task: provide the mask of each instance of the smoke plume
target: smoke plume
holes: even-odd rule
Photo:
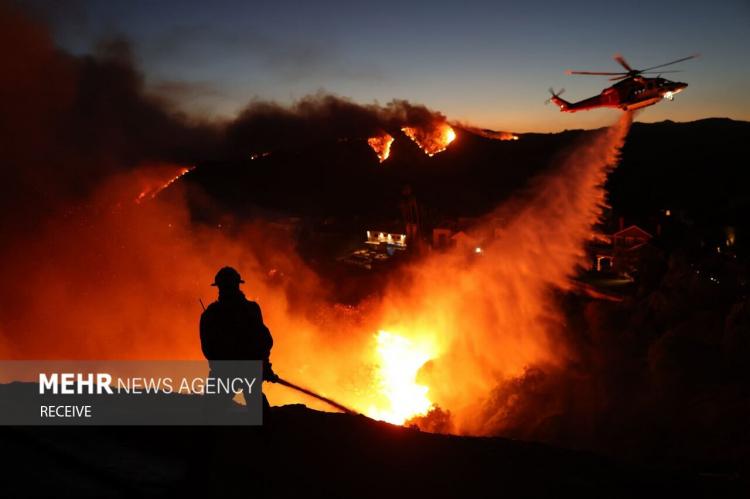
[[[289,106],[263,101],[251,102],[227,128],[228,149],[239,155],[249,151],[268,151],[283,147],[306,145],[343,138],[365,139],[386,133],[396,136],[404,126],[425,127],[429,128],[447,122],[446,116],[420,105],[403,100],[394,100],[384,106],[376,104],[361,105],[330,94],[321,93],[305,97]]]

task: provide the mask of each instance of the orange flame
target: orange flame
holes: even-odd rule
[[[157,179],[151,179],[147,182],[148,184],[139,194],[135,199],[135,203],[139,204],[146,198],[153,199],[161,192],[167,188],[186,174],[193,170],[196,167],[193,166],[189,167],[179,167],[176,173],[169,177],[166,181]],[[161,165],[161,168],[154,168],[163,170],[166,169],[173,171],[173,166],[169,165]]]
[[[368,143],[374,151],[378,157],[380,163],[381,163],[388,159],[390,155],[391,146],[394,140],[394,138],[390,134],[386,133],[384,135],[373,137],[368,139]]]
[[[514,134],[510,132],[498,132],[495,138],[499,140],[518,140],[519,136]]]
[[[406,338],[381,329],[376,336],[377,345],[376,350],[379,358],[376,384],[384,398],[381,404],[368,407],[367,414],[374,418],[396,424],[403,424],[407,419],[426,414],[433,405],[428,396],[429,387],[416,382],[418,371],[430,360],[436,356],[435,346],[429,340],[417,343]]]
[[[429,156],[436,154],[445,150],[456,138],[456,134],[452,127],[446,123],[442,123],[430,128],[403,127],[402,131],[411,139]]]

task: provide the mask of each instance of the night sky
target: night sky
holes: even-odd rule
[[[637,118],[642,121],[684,121],[717,116],[750,120],[750,56],[750,3],[746,0],[705,1],[571,1],[557,2],[521,1],[455,2],[324,1],[276,2],[209,1],[91,1],[35,4],[35,10],[51,24],[56,42],[76,55],[94,51],[98,41],[118,36],[129,40],[148,84],[156,92],[166,93],[184,109],[203,116],[231,117],[253,98],[288,102],[317,91],[331,92],[364,103],[402,98],[440,110],[452,119],[465,120],[484,127],[517,131],[553,131],[568,128],[593,127],[610,123],[619,111],[599,110],[569,115],[543,104],[549,87],[566,88],[565,98],[572,101],[594,95],[610,83],[603,77],[565,76],[565,69],[619,71],[611,55],[620,51],[635,68],[651,66],[696,53],[703,56],[676,66],[686,72],[664,76],[689,83],[690,87],[673,101],[650,107]]]

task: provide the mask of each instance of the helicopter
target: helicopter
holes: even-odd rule
[[[613,58],[627,71],[623,72],[566,71],[571,75],[596,75],[611,76],[610,81],[618,82],[605,89],[598,95],[577,102],[571,103],[559,97],[563,94],[564,89],[557,92],[550,88],[551,97],[544,103],[552,102],[559,107],[561,112],[574,112],[599,108],[618,108],[624,111],[631,111],[655,104],[663,99],[673,100],[675,95],[687,87],[688,83],[671,81],[661,77],[661,74],[682,72],[678,70],[658,71],[653,70],[698,57],[698,53],[669,62],[644,69],[633,69],[621,55],[617,54]],[[657,73],[657,77],[647,77],[643,75]]]

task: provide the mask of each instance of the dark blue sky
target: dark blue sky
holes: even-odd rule
[[[48,10],[58,43],[77,53],[90,52],[98,39],[122,34],[132,42],[138,60],[151,86],[169,90],[185,109],[213,116],[231,116],[253,97],[287,102],[322,89],[364,103],[402,98],[430,106],[454,118],[493,128],[520,131],[541,131],[598,126],[610,122],[617,112],[600,110],[569,115],[543,104],[549,87],[566,87],[566,99],[575,100],[593,95],[609,84],[605,78],[566,76],[564,69],[615,71],[620,69],[610,57],[620,51],[634,67],[650,66],[699,52],[703,57],[677,65],[686,72],[669,76],[691,85],[673,101],[652,106],[638,117],[643,121],[673,120],[682,121],[714,116],[750,119],[750,0],[682,1],[572,1],[540,2],[535,0],[476,2],[307,1],[302,2],[132,1],[83,1]]]

